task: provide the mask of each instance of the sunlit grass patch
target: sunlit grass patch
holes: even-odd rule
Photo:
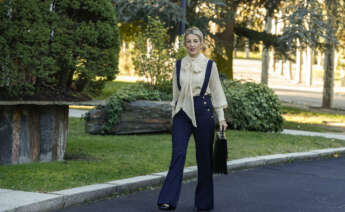
[[[312,112],[305,109],[301,109],[292,107],[286,107],[286,106],[281,109],[283,117],[285,121],[284,128],[294,128],[306,130],[319,131],[345,132],[345,115],[341,114],[334,114],[323,112]]]

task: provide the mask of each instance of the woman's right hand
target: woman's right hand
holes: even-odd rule
[[[219,122],[220,130],[224,129],[225,132],[228,126],[226,121],[224,120],[223,120]]]

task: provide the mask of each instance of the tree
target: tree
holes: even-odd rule
[[[0,5],[0,19],[1,23],[0,30],[0,93],[1,99],[31,99],[60,100],[80,98],[82,93],[98,92],[103,88],[105,80],[113,80],[118,71],[119,33],[115,13],[111,2],[104,0],[95,1],[89,0],[80,0],[70,1],[66,0],[56,1],[42,1],[38,2],[34,0],[21,1],[17,0],[4,0]]]
[[[166,35],[167,34],[167,30],[158,18],[153,18],[149,17],[148,23],[145,28],[135,33],[135,41],[134,48],[132,52],[132,60],[136,70],[139,76],[145,78],[150,86],[156,89],[163,90],[168,86],[168,90],[171,90],[171,81],[174,64],[175,60],[173,59],[175,55],[174,48],[170,45],[169,40]]]
[[[177,26],[180,21],[186,22],[186,20],[181,9],[178,5],[176,1],[164,0],[157,1],[153,0],[138,0],[134,1],[130,0],[112,0],[113,4],[115,8],[118,18],[118,22],[120,23],[121,41],[133,41],[135,33],[143,29],[148,22],[148,17],[159,17],[162,23],[165,23],[165,27],[169,28],[168,34],[172,36],[168,37],[171,38],[170,42],[173,42],[177,34]]]
[[[335,36],[336,32],[336,26],[337,8],[337,4],[335,0],[326,0],[325,3],[326,3],[327,13],[327,22],[330,27],[329,27],[327,31],[328,39],[326,39],[326,43],[324,67],[324,83],[323,90],[322,107],[327,108],[331,108],[333,103],[334,89],[334,74],[335,66],[334,64],[335,60],[334,60],[336,44],[334,40],[330,39],[329,38],[331,38]]]
[[[334,51],[339,45],[339,40],[341,40],[341,34],[344,23],[344,12],[339,12],[340,10],[344,11],[344,0],[340,1],[326,0],[322,1],[314,0],[300,0],[295,3],[296,6],[286,7],[292,14],[288,16],[289,22],[289,26],[284,29],[284,40],[290,43],[293,50],[296,46],[296,40],[300,41],[301,48],[305,48],[309,46],[314,49],[318,49],[325,52],[325,63],[324,86],[322,102],[322,107],[328,108],[332,107],[334,79]]]
[[[266,10],[265,21],[265,27],[264,31],[267,33],[271,33],[272,27],[272,21],[274,14],[279,7],[280,7],[281,1],[282,0],[276,0],[274,1],[269,1],[264,4],[265,10]],[[261,79],[261,83],[268,85],[268,79],[269,59],[269,46],[264,45],[263,44],[262,61]]]
[[[232,55],[234,43],[234,33],[241,37],[246,37],[253,43],[264,44],[263,71],[262,82],[267,82],[268,57],[265,56],[265,51],[273,47],[276,54],[291,60],[294,59],[289,55],[293,55],[297,48],[304,48],[307,46],[320,49],[324,47],[323,41],[326,37],[327,24],[323,19],[322,6],[323,2],[316,0],[291,0],[287,1],[273,0],[189,0],[187,6],[187,17],[185,21],[187,26],[198,26],[207,36],[211,38],[210,42],[214,49],[214,57],[221,71],[226,74],[232,80]],[[141,0],[136,3],[129,0],[119,0],[121,3],[127,1],[127,5],[132,5],[134,7],[132,16],[145,23],[143,16],[137,15],[133,13],[141,14],[145,11],[158,12],[158,4],[168,4],[166,1],[159,1],[160,3],[150,0]],[[178,19],[181,19],[177,0],[174,0],[169,3],[170,9],[166,16],[158,15],[163,19],[167,16],[175,17],[170,24],[174,24],[170,31],[171,41],[174,41],[178,31],[177,28]],[[269,21],[279,10],[284,14],[283,21],[287,24],[282,34],[278,35],[274,35],[269,32]],[[217,31],[213,33],[210,32],[210,23],[215,23],[217,26]],[[266,32],[263,23],[265,19],[267,24]],[[261,12],[263,8],[266,10],[265,15]],[[166,6],[159,11],[165,11]],[[297,47],[297,39],[300,43]]]
[[[214,22],[218,24],[218,29],[222,29],[210,35],[215,41],[214,52],[215,59],[218,65],[220,70],[226,75],[228,79],[233,79],[233,61],[234,39],[235,12],[238,5],[237,1],[226,1],[224,5],[220,4],[216,6],[216,17],[219,17],[219,19],[213,19]]]

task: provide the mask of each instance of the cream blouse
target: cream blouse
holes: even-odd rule
[[[172,117],[182,109],[188,116],[192,120],[193,126],[197,127],[195,116],[193,96],[199,96],[205,78],[205,74],[207,65],[209,59],[200,53],[196,58],[193,58],[188,55],[183,58],[181,64],[180,78],[181,90],[178,89],[176,71],[176,66],[173,73],[173,100],[171,101],[172,111]],[[228,106],[226,98],[220,81],[217,67],[215,61],[212,65],[212,69],[208,85],[206,90],[205,95],[210,94],[213,107],[217,113],[218,119],[220,121],[225,120],[224,115],[223,109]],[[176,108],[175,106],[176,100],[177,101]]]

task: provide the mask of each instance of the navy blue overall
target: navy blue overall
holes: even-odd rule
[[[199,96],[193,96],[197,127],[194,127],[191,120],[182,109],[173,117],[172,138],[172,157],[168,173],[158,199],[158,204],[166,203],[176,208],[180,193],[187,148],[189,139],[192,133],[195,141],[198,172],[198,181],[195,193],[195,198],[194,207],[201,209],[213,209],[214,204],[213,189],[212,160],[212,148],[214,137],[215,125],[214,121],[212,104],[210,95],[205,95],[209,80],[213,61],[209,60],[206,71],[204,82]],[[176,66],[177,82],[179,90],[181,90],[180,80],[179,77],[180,73],[181,61],[178,61]]]

